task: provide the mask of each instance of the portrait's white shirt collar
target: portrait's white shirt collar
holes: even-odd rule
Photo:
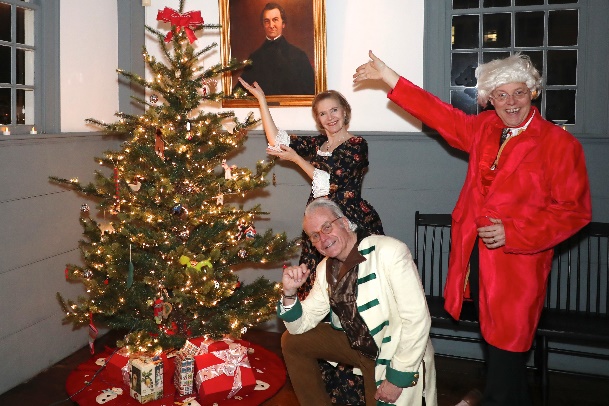
[[[282,35],[280,35],[274,38],[274,39],[267,37],[265,38],[270,41],[275,41],[282,37]]]

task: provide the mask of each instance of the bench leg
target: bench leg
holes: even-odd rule
[[[547,338],[542,335],[536,337],[536,344],[534,357],[538,372],[540,389],[542,401],[542,406],[548,406],[549,399],[548,398],[549,394],[548,385],[549,387],[548,376],[548,349]]]

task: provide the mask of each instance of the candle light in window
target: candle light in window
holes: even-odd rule
[[[32,127],[31,132],[30,130],[30,134],[37,134],[37,129],[36,131],[35,127]]]
[[[8,127],[3,127],[3,135],[10,135],[10,131]]]

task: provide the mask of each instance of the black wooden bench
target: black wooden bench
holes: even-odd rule
[[[609,355],[600,354],[593,349],[609,348],[609,223],[593,223],[586,226],[578,233],[556,247],[544,307],[536,334],[534,349],[534,367],[538,373],[543,404],[547,405],[549,383],[548,378],[548,357],[550,353],[605,360],[609,361]],[[472,302],[464,302],[460,321],[455,321],[444,309],[443,291],[446,279],[451,241],[450,232],[451,214],[422,214],[417,211],[415,215],[415,235],[413,258],[418,267],[432,319],[432,327],[442,329],[443,332],[432,332],[432,338],[468,342],[480,342],[479,335],[463,335],[462,332],[479,333],[479,326]],[[567,349],[559,343],[586,347],[586,351]],[[440,354],[447,356],[455,356],[451,354]]]

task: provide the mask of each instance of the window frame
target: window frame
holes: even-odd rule
[[[606,17],[609,13],[609,2],[601,0],[578,0],[580,28],[578,43],[578,68],[577,73],[576,124],[567,126],[568,130],[578,137],[607,137],[609,128],[609,78],[604,69],[609,59],[609,46],[604,39],[609,37],[609,26],[606,22]],[[450,99],[451,39],[451,23],[452,0],[425,0],[424,67],[424,88],[448,103]],[[533,11],[540,7],[531,6],[526,9]],[[556,5],[556,8],[570,8],[563,5]],[[513,7],[506,7],[505,10],[513,10]],[[592,41],[595,37],[599,40]]]

